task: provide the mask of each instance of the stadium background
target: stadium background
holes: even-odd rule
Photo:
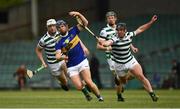
[[[180,6],[179,8],[180,0],[134,0],[66,0],[9,0],[9,4],[6,0],[2,0],[0,8],[0,88],[4,89],[5,88],[12,89],[17,88],[17,82],[13,76],[13,74],[16,70],[21,64],[25,64],[28,68],[33,69],[37,68],[40,64],[40,63],[35,54],[34,48],[36,47],[37,42],[42,35],[46,32],[46,20],[50,18],[61,19],[65,19],[71,26],[76,23],[75,19],[69,17],[67,13],[70,11],[75,10],[79,11],[86,16],[89,21],[89,26],[97,35],[101,29],[106,24],[104,20],[105,13],[109,10],[114,10],[118,15],[119,21],[126,22],[128,26],[128,30],[131,31],[135,29],[149,20],[153,14],[157,14],[159,18],[157,22],[148,30],[139,37],[134,39],[133,45],[139,48],[140,52],[134,56],[143,64],[146,71],[147,77],[152,81],[152,77],[153,73],[157,72],[161,77],[161,81],[168,76],[171,71],[171,59],[179,59],[180,53],[180,39],[179,35],[180,29]],[[100,77],[104,88],[110,88],[114,87],[112,75],[109,70],[106,62],[104,53],[96,50],[96,40],[92,38],[88,32],[85,31],[81,33],[81,38],[84,43],[89,49],[91,53],[95,52],[99,59],[101,64],[100,71]],[[27,82],[27,87],[32,88],[55,88],[59,87],[58,85],[50,75],[49,70],[44,70]],[[138,81],[134,80],[128,83],[127,88],[142,88],[141,84]],[[37,11],[35,7],[32,9],[33,6],[37,7]],[[34,19],[31,15],[35,15]],[[32,10],[34,10],[34,14]]]

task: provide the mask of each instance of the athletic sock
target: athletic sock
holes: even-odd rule
[[[83,87],[82,91],[85,96],[89,95],[89,94],[88,90],[84,87]]]
[[[117,101],[124,101],[124,98],[123,98],[121,93],[118,93],[117,96],[117,98],[118,96]]]
[[[82,91],[85,96],[87,100],[87,101],[91,101],[92,99],[92,98],[89,93],[87,89],[84,87],[83,87]]]
[[[117,96],[118,98],[122,98],[122,94],[120,93],[118,93]]]

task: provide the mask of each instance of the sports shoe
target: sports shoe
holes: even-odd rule
[[[101,102],[105,101],[104,100],[102,96],[101,96],[97,99]]]
[[[62,85],[61,83],[61,88],[66,91],[69,91],[69,87],[66,85]]]
[[[91,101],[92,99],[93,98],[89,95],[86,95],[86,97],[87,101]]]
[[[154,95],[152,96],[151,97],[153,101],[153,102],[157,102],[159,98],[158,96]]]

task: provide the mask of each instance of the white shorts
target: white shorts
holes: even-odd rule
[[[111,59],[107,59],[108,64],[111,71],[115,70],[114,65],[114,61]]]
[[[135,58],[133,57],[130,61],[124,64],[119,64],[121,63],[114,62],[115,72],[121,77],[125,76],[129,70],[133,68],[135,65],[139,64]]]
[[[75,66],[70,67],[67,69],[67,73],[69,77],[71,77],[75,75],[79,75],[80,72],[85,69],[90,69],[88,60],[86,59],[82,61],[82,62]]]
[[[51,74],[54,76],[59,76],[61,73],[60,69],[63,63],[64,65],[65,61],[64,60],[57,63],[53,64],[48,64],[49,67],[51,71]]]

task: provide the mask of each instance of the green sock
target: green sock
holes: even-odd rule
[[[89,94],[88,90],[84,87],[83,87],[82,91],[85,96],[89,95]]]
[[[120,93],[117,94],[118,98],[122,98],[122,94]]]

